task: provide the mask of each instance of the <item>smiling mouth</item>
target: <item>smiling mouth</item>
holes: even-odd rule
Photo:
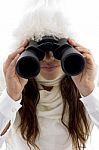
[[[58,69],[59,65],[52,65],[48,66],[43,66],[40,68],[46,71],[54,71],[57,67]]]
[[[49,68],[47,69],[59,67],[59,65],[44,65],[46,66],[41,66],[41,68]]]

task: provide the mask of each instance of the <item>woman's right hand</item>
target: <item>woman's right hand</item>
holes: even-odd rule
[[[9,54],[7,59],[6,60],[3,64],[3,70],[6,83],[6,87],[8,95],[14,100],[16,101],[20,99],[22,95],[22,91],[24,87],[28,81],[28,79],[25,79],[19,76],[16,72],[15,68],[17,59],[18,59],[20,55],[24,50],[28,43],[28,40],[25,40],[25,41],[21,43],[19,48],[15,51],[13,53]]]

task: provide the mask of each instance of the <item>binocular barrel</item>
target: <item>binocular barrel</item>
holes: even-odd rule
[[[45,55],[46,51],[43,51],[45,50],[39,48],[39,45],[38,48],[34,41],[32,40],[26,48],[24,52],[21,54],[16,63],[16,72],[22,77],[28,79],[32,77],[34,77],[38,75],[40,71],[40,60],[44,60],[43,59]],[[60,60],[61,61],[61,65],[63,72],[70,76],[74,76],[80,74],[83,70],[85,66],[85,60],[81,53],[80,53],[74,48],[69,45],[70,44],[65,43],[64,45],[59,47],[52,51],[55,58]],[[44,44],[46,45],[45,42]],[[52,50],[52,45],[51,48]],[[64,40],[62,41],[64,42]],[[66,39],[65,41],[66,43]],[[61,45],[61,43],[59,44]]]
[[[63,70],[66,74],[70,76],[74,76],[80,74],[83,70],[85,66],[85,60],[83,56],[75,49],[72,47],[71,47],[66,50],[64,52],[61,59],[61,65]]]
[[[38,58],[39,57],[35,57],[37,56],[30,51],[24,51],[20,56],[17,61],[16,68],[16,72],[22,77],[27,79],[37,75],[40,71],[40,66]]]

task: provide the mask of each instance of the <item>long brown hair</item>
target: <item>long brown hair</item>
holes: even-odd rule
[[[60,83],[60,88],[63,100],[63,109],[61,121],[66,128],[67,128],[72,140],[72,144],[75,150],[81,150],[81,146],[84,150],[86,142],[89,136],[90,130],[90,126],[86,115],[86,111],[84,106],[82,102],[79,100],[81,96],[77,88],[71,78],[72,77],[70,77],[66,75],[62,80]],[[19,111],[20,117],[21,118],[20,125],[19,125],[22,137],[26,140],[28,145],[30,148],[31,149],[30,145],[33,145],[35,149],[37,146],[38,150],[39,148],[35,143],[36,137],[40,134],[39,131],[39,126],[36,113],[36,107],[39,102],[40,97],[39,92],[38,85],[35,79],[34,78],[30,78],[32,79],[29,79],[27,84],[26,84],[22,93],[22,106]],[[66,107],[68,104],[68,115],[69,119],[68,121],[68,125],[65,123],[64,118],[66,116],[65,113],[67,107]]]

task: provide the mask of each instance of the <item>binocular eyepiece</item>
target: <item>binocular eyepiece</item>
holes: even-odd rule
[[[41,41],[30,40],[30,41],[27,47],[26,47],[24,52],[22,52],[16,63],[16,72],[23,78],[30,79],[28,78],[34,77],[38,75],[40,71],[40,61],[43,60],[44,57],[46,52],[48,51],[52,51],[53,52],[53,56],[57,59],[61,61],[61,65],[63,72],[70,76],[74,76],[80,74],[83,70],[85,66],[85,60],[81,53],[80,53],[74,48],[69,44],[65,38],[60,38],[62,39],[55,38],[51,36],[44,36]]]

